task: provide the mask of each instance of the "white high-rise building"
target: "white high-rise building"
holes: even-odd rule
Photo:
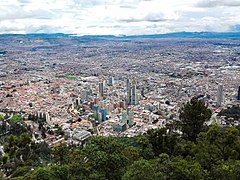
[[[108,80],[108,85],[110,86],[114,86],[114,78],[112,77],[111,76]]]
[[[138,103],[137,94],[136,85],[133,85],[131,88],[131,105],[137,105]]]
[[[219,107],[222,105],[223,101],[223,85],[221,84],[218,85],[217,96],[217,101],[216,106]]]

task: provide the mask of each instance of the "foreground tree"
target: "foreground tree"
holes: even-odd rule
[[[152,146],[153,151],[155,156],[157,156],[162,153],[166,153],[170,155],[174,154],[175,148],[179,140],[179,134],[177,133],[168,131],[168,129],[164,128],[160,128],[162,129],[151,129],[147,131],[146,135],[147,139]]]
[[[194,98],[187,102],[184,106],[180,111],[180,120],[178,123],[178,125],[183,134],[183,137],[188,140],[193,141],[195,142],[198,135],[203,129],[204,125],[204,122],[208,121],[210,118],[212,114],[211,110],[201,101],[198,100]]]

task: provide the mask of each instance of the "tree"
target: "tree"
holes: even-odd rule
[[[175,158],[172,162],[171,169],[171,173],[170,171],[168,175],[169,179],[175,180],[184,179],[188,180],[192,180],[199,179],[197,180],[205,179],[205,177],[207,174],[198,162],[195,161],[178,158]]]
[[[223,162],[220,164],[214,167],[210,174],[210,178],[208,179],[212,179],[225,180],[225,179],[232,180],[240,179],[240,161],[238,160],[234,161],[227,161]]]
[[[207,132],[203,132],[199,134],[199,138],[198,136],[196,143],[196,146],[192,148],[192,155],[194,155],[194,159],[196,159],[201,165],[204,169],[211,171],[213,167],[223,163],[224,161],[229,160],[237,160],[239,159],[240,149],[240,140],[238,134],[239,133],[237,129],[232,127],[230,128],[225,129],[225,130],[217,126],[212,126]]]
[[[145,180],[160,180],[165,179],[163,173],[159,171],[158,170],[155,162],[154,161],[142,160],[136,161],[130,166],[122,178],[122,180],[140,180],[138,179]]]
[[[168,132],[168,129],[164,128],[160,128],[162,129],[151,129],[147,131],[146,137],[147,137],[149,141],[152,146],[155,156],[157,156],[162,153],[167,153],[171,155],[173,154],[176,146],[179,140],[179,134],[178,134],[174,132]]]
[[[31,174],[30,173],[30,177],[27,177],[26,175],[25,179],[36,180],[46,180],[53,179],[53,175],[49,168],[40,168],[36,170]]]
[[[53,159],[55,162],[60,164],[61,165],[65,163],[67,159],[67,156],[69,152],[69,150],[65,143],[61,143],[61,144],[53,148],[52,155],[53,155]]]
[[[198,135],[203,129],[204,125],[204,122],[208,121],[210,118],[212,114],[211,110],[201,101],[198,100],[194,98],[187,102],[181,110],[180,108],[180,121],[177,123],[181,130],[183,134],[183,137],[188,140],[193,141],[195,142]]]
[[[139,144],[141,147],[141,155],[142,155],[144,159],[152,159],[154,156],[153,147],[152,149],[152,144],[150,144],[149,140],[146,135],[141,135],[143,136],[139,136],[136,140],[137,144]]]
[[[23,176],[27,173],[30,172],[32,167],[30,166],[22,166],[24,167],[19,167],[11,174],[11,178],[22,176]]]
[[[121,179],[121,178],[124,173],[126,166],[129,165],[129,162],[136,157],[137,157],[137,153],[131,154],[125,152],[130,150],[124,145],[124,144],[117,141],[114,138],[110,137],[92,137],[90,141],[87,144],[83,151],[86,160],[86,164],[88,167],[90,175],[94,175],[95,178],[97,174],[99,177],[100,175],[105,177],[102,179],[115,180]]]

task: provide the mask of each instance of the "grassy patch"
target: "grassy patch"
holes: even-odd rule
[[[57,75],[54,77],[61,78],[74,79],[76,79],[84,76],[82,75],[76,75],[70,74],[66,74],[64,75]]]
[[[4,114],[0,114],[0,120],[4,119],[5,115]]]

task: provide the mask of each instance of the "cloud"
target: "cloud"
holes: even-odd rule
[[[203,7],[203,8],[205,7],[210,8],[220,6],[236,7],[240,6],[240,1],[238,0],[200,0],[196,5],[196,7]]]
[[[87,34],[145,34],[164,33],[176,31],[218,31],[237,30],[240,23],[240,15],[239,8],[240,0],[199,0],[198,2],[191,0],[173,0],[169,1],[151,0],[40,0],[0,0],[0,33],[52,33],[56,32],[69,33],[75,33],[80,35]]]
[[[236,25],[231,26],[229,30],[232,31],[236,32],[240,32],[240,24],[236,24]]]

